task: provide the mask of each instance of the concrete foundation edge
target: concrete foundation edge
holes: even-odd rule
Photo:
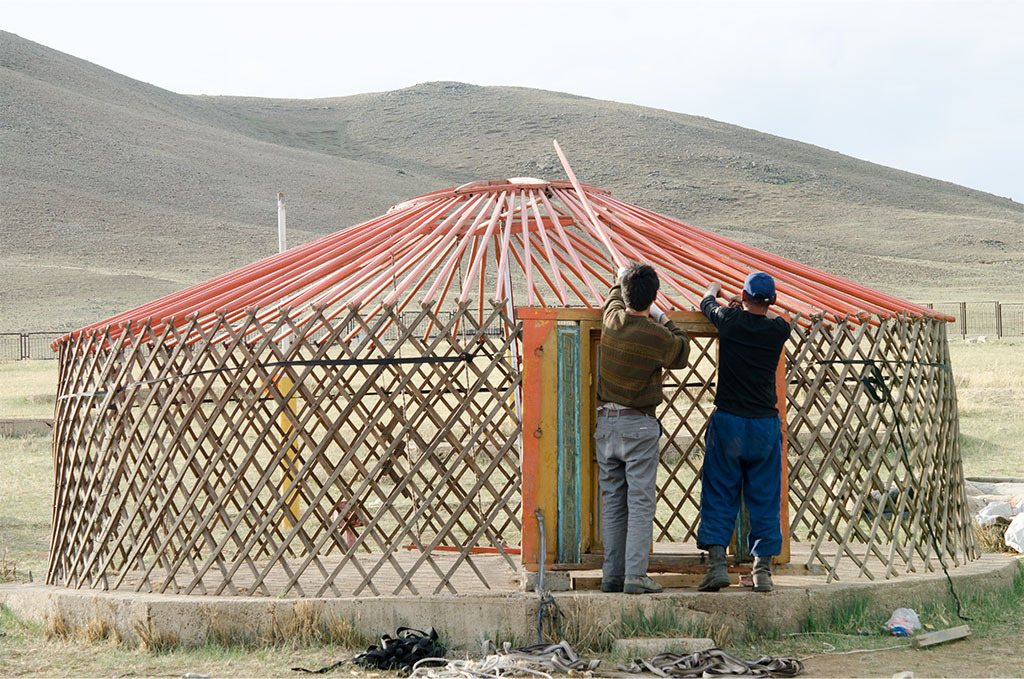
[[[536,642],[538,595],[530,593],[409,597],[286,599],[161,595],[67,589],[35,584],[0,584],[0,603],[21,619],[87,636],[86,630],[104,626],[127,644],[158,640],[165,644],[202,645],[210,641],[275,641],[311,624],[327,626],[343,620],[365,638],[372,639],[403,626],[425,629],[433,626],[453,648],[477,651],[483,639],[522,645]],[[886,619],[893,609],[949,595],[945,576],[940,572],[931,576],[886,581],[783,586],[768,594],[755,594],[748,589],[730,588],[713,594],[673,589],[662,594],[635,596],[594,591],[557,593],[554,598],[567,617],[565,636],[572,641],[616,630],[624,617],[664,615],[671,608],[678,622],[710,629],[797,631],[806,619],[825,616],[851,598],[866,599],[870,608]],[[1019,569],[1020,559],[986,555],[982,560],[949,572],[959,592],[1010,588]]]

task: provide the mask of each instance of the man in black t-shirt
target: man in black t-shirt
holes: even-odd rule
[[[709,420],[705,442],[705,456],[702,470],[701,519],[697,535],[698,547],[709,551],[709,569],[698,588],[702,591],[715,591],[729,585],[724,549],[731,539],[739,506],[741,490],[750,516],[749,549],[754,558],[754,591],[771,591],[771,557],[780,554],[782,543],[780,524],[781,478],[781,425],[778,413],[775,375],[780,356],[790,331],[789,323],[769,309],[776,299],[775,281],[767,273],[757,272],[746,277],[741,298],[734,297],[728,306],[722,306],[716,300],[723,288],[717,281],[709,285],[701,302],[701,310],[718,329],[719,346],[718,383],[715,400],[716,409]]]

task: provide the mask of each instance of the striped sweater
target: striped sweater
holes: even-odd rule
[[[663,401],[662,382],[663,370],[685,367],[689,351],[689,336],[671,321],[662,326],[648,316],[628,315],[619,284],[612,288],[604,305],[597,394],[598,406],[612,402],[655,416],[655,408]]]

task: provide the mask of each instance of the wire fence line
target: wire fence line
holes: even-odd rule
[[[924,305],[930,308],[953,316],[957,321],[949,327],[949,335],[959,335],[963,338],[985,336],[998,338],[1009,337],[1024,337],[1024,303],[1002,303],[994,302],[942,302]]]
[[[0,334],[0,360],[56,359],[57,355],[50,346],[53,341],[67,333],[63,332],[9,332]]]
[[[924,306],[953,316],[956,320],[949,328],[949,335],[959,335],[965,338],[985,336],[994,338],[1013,337],[1024,337],[1024,303],[976,302],[940,302],[924,304]],[[0,333],[0,360],[6,361],[55,359],[57,354],[50,349],[51,342],[66,334],[66,330],[43,332],[12,332]],[[384,332],[382,339],[394,340],[396,331],[392,326]],[[404,317],[417,312],[401,312],[403,323],[409,321]],[[447,312],[439,312],[442,317]]]
[[[42,331],[38,332],[0,332],[0,361],[37,360],[57,359],[57,354],[51,348],[52,342],[66,334],[69,331]],[[382,341],[395,341],[398,336],[398,329],[394,324],[390,324],[378,334]],[[409,325],[420,312],[414,311],[404,311],[398,314],[403,325]],[[344,334],[352,333],[354,342],[361,342],[362,336],[352,323],[343,330]],[[450,321],[455,312],[449,311],[439,311],[435,315],[442,322]],[[475,334],[475,329],[462,325],[457,330],[458,334],[465,337]],[[329,335],[329,330],[322,328],[313,333],[312,340],[321,340]],[[501,333],[501,328],[488,327],[484,330],[484,334],[490,336]],[[436,336],[436,330],[430,336]]]

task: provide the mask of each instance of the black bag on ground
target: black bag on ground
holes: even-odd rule
[[[347,663],[352,663],[368,669],[393,670],[405,669],[409,671],[417,661],[427,658],[440,658],[447,654],[447,648],[439,642],[437,632],[431,627],[428,633],[408,627],[399,627],[393,637],[386,634],[381,636],[378,645],[371,645],[365,651],[350,659],[340,661],[317,670],[310,670],[298,667],[291,669],[309,673],[325,673]]]

